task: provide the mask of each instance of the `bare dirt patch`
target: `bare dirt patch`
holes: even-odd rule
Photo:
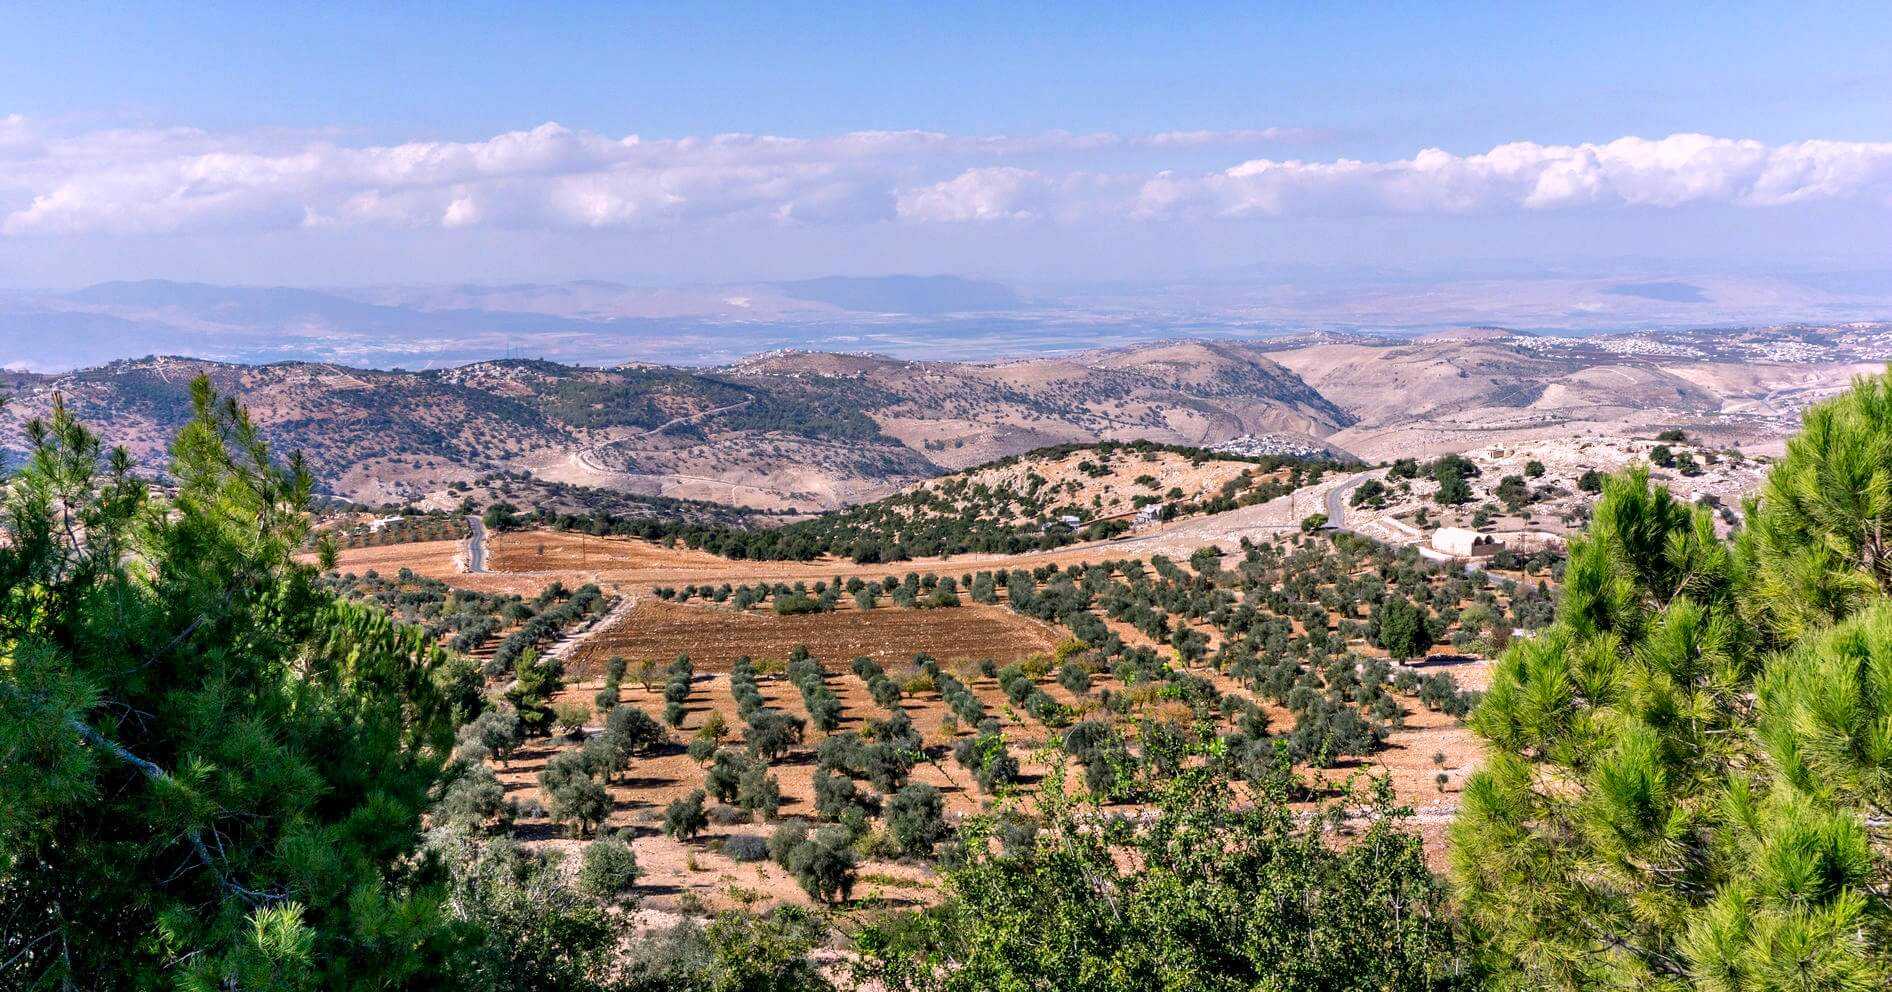
[[[498,533],[489,539],[488,569],[497,572],[588,571],[614,571],[650,568],[679,568],[728,566],[731,560],[685,547],[670,548],[653,542],[631,539],[598,538],[582,534],[548,531]]]
[[[1059,638],[1050,627],[996,606],[969,604],[954,608],[924,610],[887,607],[870,610],[843,608],[832,612],[787,616],[760,611],[642,600],[616,625],[595,634],[575,654],[576,670],[587,673],[612,656],[664,662],[686,653],[699,671],[725,672],[738,656],[760,661],[786,658],[794,647],[805,644],[816,657],[842,662],[864,654],[882,661],[911,659],[915,653],[926,653],[944,662],[990,658],[1002,664],[1055,647]]]
[[[444,580],[456,574],[454,559],[464,551],[464,542],[459,540],[439,540],[396,544],[341,550],[338,555],[337,567],[340,572],[358,574],[373,570],[386,574],[398,572],[402,568],[409,568],[422,576]]]

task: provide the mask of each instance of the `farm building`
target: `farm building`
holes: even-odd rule
[[[1436,551],[1459,557],[1485,557],[1495,553],[1503,546],[1494,537],[1464,528],[1443,527],[1435,530],[1430,543]]]

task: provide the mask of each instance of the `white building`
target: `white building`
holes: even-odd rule
[[[1435,530],[1430,543],[1434,550],[1457,557],[1485,557],[1495,553],[1503,546],[1494,537],[1471,530],[1453,527],[1442,527]]]

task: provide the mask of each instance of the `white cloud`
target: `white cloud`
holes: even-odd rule
[[[903,191],[897,201],[899,216],[908,220],[950,222],[1034,219],[1036,206],[1045,196],[1048,186],[1045,177],[1034,171],[1015,167],[1000,166],[968,170],[949,180]]]
[[[1244,143],[1304,143],[1331,137],[1332,133],[1316,129],[1272,127],[1263,129],[1248,129],[1229,131],[1194,130],[1161,132],[1144,137],[1132,139],[1133,143],[1155,147],[1198,147]]]
[[[1187,213],[1233,217],[1258,216],[1460,213],[1600,207],[1670,208],[1688,205],[1778,206],[1807,200],[1863,197],[1885,204],[1892,195],[1892,143],[1810,141],[1774,146],[1697,134],[1678,134],[1657,140],[1628,137],[1602,144],[1552,145],[1515,141],[1476,155],[1456,155],[1437,149],[1425,149],[1409,159],[1388,162],[1252,160],[1213,175],[1184,178],[1160,176],[1145,186],[1144,212]]]
[[[1070,223],[1171,219],[1486,213],[1716,204],[1768,208],[1852,198],[1885,205],[1892,196],[1892,143],[1808,141],[1777,145],[1691,134],[1565,146],[1516,141],[1468,156],[1431,148],[1393,161],[1253,159],[1214,172],[1160,170],[1164,154],[1317,140],[1321,132],[1285,128],[1136,135],[1051,133],[1023,136],[957,136],[925,131],[873,131],[818,138],[733,134],[660,140],[610,137],[551,124],[474,141],[349,146],[324,131],[218,134],[187,128],[50,133],[23,116],[0,116],[0,237],[114,236],[319,228],[636,228],[739,220],[788,225],[854,224],[892,219],[915,224]],[[1122,167],[1125,157],[1156,167],[1140,172]]]

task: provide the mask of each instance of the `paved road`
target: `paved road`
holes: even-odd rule
[[[481,573],[486,571],[485,564],[486,549],[485,545],[486,529],[480,516],[469,514],[466,518],[470,528],[466,556],[467,571],[471,573]]]
[[[1372,472],[1362,472],[1349,477],[1346,481],[1329,491],[1324,498],[1324,509],[1328,525],[1336,529],[1347,529],[1345,522],[1346,498],[1352,491],[1356,487],[1370,476]]]

